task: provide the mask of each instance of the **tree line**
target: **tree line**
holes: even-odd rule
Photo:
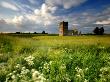
[[[103,35],[104,33],[104,28],[102,26],[101,28],[97,27],[93,30],[94,34],[99,35]]]

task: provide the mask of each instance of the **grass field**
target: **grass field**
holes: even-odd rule
[[[108,35],[98,36],[88,35],[90,36],[85,35],[79,36],[67,36],[63,37],[59,36],[47,36],[25,35],[0,35],[0,82],[110,82],[110,36]]]

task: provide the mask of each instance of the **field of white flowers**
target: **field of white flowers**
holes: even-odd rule
[[[31,37],[33,38],[17,37],[8,36],[4,35],[6,36],[0,36],[0,82],[110,82],[110,44],[109,46],[110,37],[108,36],[89,36],[67,37],[43,36]]]

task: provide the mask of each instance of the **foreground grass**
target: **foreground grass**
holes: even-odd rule
[[[16,37],[4,35],[1,35],[0,38],[0,80],[1,82],[5,81],[10,82],[20,82],[24,81],[29,82],[37,82],[35,81],[42,82],[40,81],[47,82],[109,82],[110,80],[110,41],[110,37],[108,36],[68,36],[64,37],[54,36],[36,36],[27,38],[23,37]]]

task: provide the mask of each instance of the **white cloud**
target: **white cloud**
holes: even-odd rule
[[[79,28],[88,27],[88,28],[90,27],[95,27],[95,25],[98,24],[110,24],[110,19],[106,19],[110,16],[109,12],[110,14],[110,8],[106,9],[100,13],[92,14],[96,12],[94,11],[89,10],[92,12],[90,12],[85,10],[84,12],[80,13],[74,13],[76,12],[69,14],[63,15],[59,15],[59,17],[57,13],[57,16],[54,15],[57,10],[58,10],[58,6],[61,6],[65,8],[65,9],[62,10],[68,9],[72,7],[78,6],[79,5],[88,0],[46,0],[46,2],[42,4],[40,8],[35,9],[35,7],[31,7],[30,5],[26,4],[20,4],[12,2],[9,3],[14,3],[14,6],[19,9],[20,13],[21,14],[16,14],[20,16],[16,16],[11,19],[10,17],[8,20],[8,17],[5,21],[3,20],[0,21],[1,22],[0,27],[0,31],[2,28],[4,32],[5,29],[9,30],[7,29],[12,30],[10,29],[12,26],[14,30],[15,27],[15,31],[17,29],[22,29],[17,31],[32,31],[33,28],[38,30],[34,30],[34,31],[38,31],[40,29],[45,30],[44,26],[45,28],[46,26],[48,30],[52,32],[54,32],[58,31],[58,23],[62,21],[68,21],[69,23],[69,28],[73,28],[71,27],[76,26]],[[26,12],[28,11],[31,10],[31,13]],[[17,9],[13,9],[11,10],[15,10]],[[1,2],[0,4],[2,4]],[[10,7],[9,9],[11,9]],[[93,23],[97,23],[95,24]],[[94,26],[92,25],[94,24]],[[9,26],[10,24],[10,27]],[[21,28],[18,28],[19,27]]]
[[[52,14],[56,11],[57,7],[50,6],[44,3],[44,5],[43,3],[40,10],[39,8],[39,11],[37,10],[38,13],[40,11],[40,14],[43,16],[48,14]]]
[[[6,20],[8,24],[9,23],[15,25],[18,27],[25,27],[30,24],[31,25],[37,25],[46,26],[51,25],[55,22],[52,22],[57,18],[53,15],[52,15],[54,11],[55,13],[56,8],[55,7],[51,7],[45,4],[42,4],[41,8],[39,9],[35,9],[32,14],[27,14],[19,16],[16,16],[12,19],[8,19]]]
[[[12,21],[15,23],[21,23],[24,18],[23,16],[19,16],[18,18],[16,15]]]
[[[45,4],[42,4],[41,8],[39,9],[35,9],[34,11],[34,15],[31,15],[31,17],[28,16],[28,18],[33,20],[37,22],[38,23],[43,23],[45,25],[49,25],[53,23],[53,21],[56,17],[52,15],[56,10],[57,8],[56,7],[52,7]]]
[[[0,19],[0,32],[14,32],[14,31],[18,29],[12,24],[6,23],[8,22],[4,19]]]
[[[36,15],[40,15],[41,11],[39,9],[35,9],[34,12]]]
[[[13,4],[8,2],[2,1],[0,4],[2,7],[6,8],[16,11],[20,10]]]
[[[109,18],[106,20],[98,21],[94,24],[109,24],[110,26],[110,18]]]
[[[46,4],[53,6],[62,6],[66,9],[70,9],[69,8],[77,6],[85,2],[86,1],[88,0],[46,0],[46,2],[45,0]]]
[[[7,22],[3,19],[0,19],[0,24],[5,24]]]

